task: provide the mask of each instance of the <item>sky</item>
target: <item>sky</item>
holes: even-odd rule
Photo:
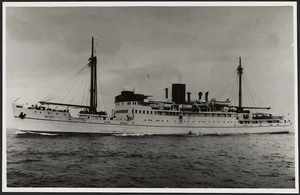
[[[271,7],[199,7],[190,7],[6,7],[6,118],[8,127],[14,127],[11,103],[18,98],[18,102],[28,102],[33,104],[43,99],[50,93],[87,64],[91,51],[91,36],[96,38],[97,67],[99,92],[98,109],[110,111],[114,106],[114,97],[124,89],[133,90],[137,93],[149,95],[154,94],[153,98],[163,98],[163,88],[171,87],[172,83],[185,83],[187,90],[192,93],[191,99],[197,99],[199,90],[203,92],[210,91],[209,98],[226,99],[235,89],[226,84],[234,81],[238,64],[238,58],[242,56],[242,67],[253,92],[252,101],[259,106],[271,106],[274,113],[294,114],[294,86],[295,82],[294,71],[293,8],[289,6]],[[80,90],[72,101],[77,104],[85,102],[84,92],[87,88],[80,84],[87,81],[82,77],[74,88]],[[244,105],[250,104],[251,100],[244,99]],[[235,101],[238,96],[231,96]]]

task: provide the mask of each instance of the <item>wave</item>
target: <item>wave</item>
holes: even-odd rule
[[[19,131],[19,130],[14,133],[17,135],[38,135],[49,136],[53,136],[64,135],[62,134],[50,133],[36,132],[29,131],[23,132],[25,131]]]
[[[121,134],[112,134],[115,136],[122,136],[120,137],[125,136],[123,137],[132,136],[141,136],[152,135],[150,134],[144,134],[130,133],[123,133]]]

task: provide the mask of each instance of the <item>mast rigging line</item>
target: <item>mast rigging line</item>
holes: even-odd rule
[[[81,80],[80,84],[79,84],[77,89],[75,93],[70,102],[72,102],[77,94],[82,85],[83,82],[86,78],[86,81],[88,77],[86,76],[88,73],[87,69],[88,70],[87,68],[84,74],[83,73]]]
[[[216,87],[219,87],[217,86],[221,83],[225,83],[222,81],[228,79],[230,75],[235,73],[236,67],[235,63],[234,65],[230,66],[228,70],[224,75],[222,79],[217,82],[210,82],[209,87],[208,85],[208,89],[213,92]]]
[[[89,64],[89,63],[86,65],[77,72],[67,80],[55,89],[44,98],[42,99],[45,100],[50,100],[54,98],[56,94],[68,84],[72,81],[83,71],[84,71],[84,69],[88,68]]]
[[[82,101],[81,104],[83,105],[86,95],[88,96],[89,95],[89,94],[87,90],[88,83],[89,81],[88,76],[85,82],[84,89],[84,93],[82,97]],[[88,97],[86,98],[90,99]]]
[[[229,82],[227,82],[223,88],[223,90],[219,92],[216,96],[216,97],[220,97],[218,96],[222,97],[223,97],[223,96],[229,87],[233,84],[234,84],[235,78],[237,77],[233,77]]]
[[[246,79],[245,80],[248,86],[249,86],[250,92],[252,91],[252,93],[251,93],[260,104],[262,104],[262,102],[258,96],[257,96],[252,88],[252,87],[248,79],[246,73],[245,76]]]
[[[235,77],[234,74],[235,76],[235,72],[231,70],[232,71],[228,71],[228,73],[220,80],[214,84],[213,83],[212,87],[209,87],[209,88],[212,94],[213,93],[218,93],[218,91],[220,91],[224,89],[224,88],[228,83],[229,81],[230,83],[231,79]]]
[[[73,59],[73,56],[69,56],[71,57],[67,58],[64,63],[62,63],[58,66],[57,67],[55,70],[50,73],[46,75],[45,74],[43,79],[45,79],[49,77],[51,75],[57,72],[67,65],[66,61],[67,63],[72,57]],[[86,47],[87,49],[87,47],[90,43],[88,42],[80,48],[78,52],[79,53],[81,53]]]
[[[68,91],[65,96],[62,100],[63,102],[67,96],[68,96],[68,93],[69,95],[71,91],[74,87],[76,83],[77,85],[78,80],[81,80],[80,79],[76,80],[73,81],[75,81],[71,87]],[[87,70],[89,69],[87,67],[85,70],[84,68],[84,72],[83,70],[80,75],[77,76],[82,76],[88,72]]]

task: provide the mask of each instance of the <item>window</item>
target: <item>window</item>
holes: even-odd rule
[[[150,111],[150,114],[153,114],[153,111]]]
[[[140,115],[141,114],[141,110],[139,110]]]
[[[131,102],[127,102],[127,105],[131,105]]]
[[[116,113],[128,113],[128,110],[116,110]]]
[[[143,110],[143,114],[145,114],[145,110]]]
[[[135,113],[137,113],[137,110],[135,110]]]
[[[147,114],[149,114],[149,111],[147,109]]]

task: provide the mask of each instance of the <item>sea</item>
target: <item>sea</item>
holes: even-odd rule
[[[120,188],[255,188],[295,188],[295,134],[252,134],[219,136],[158,136],[140,135],[108,136],[83,134],[79,135],[24,134],[16,134],[16,129],[7,129],[7,137],[6,141],[7,147],[7,187],[47,187]]]

